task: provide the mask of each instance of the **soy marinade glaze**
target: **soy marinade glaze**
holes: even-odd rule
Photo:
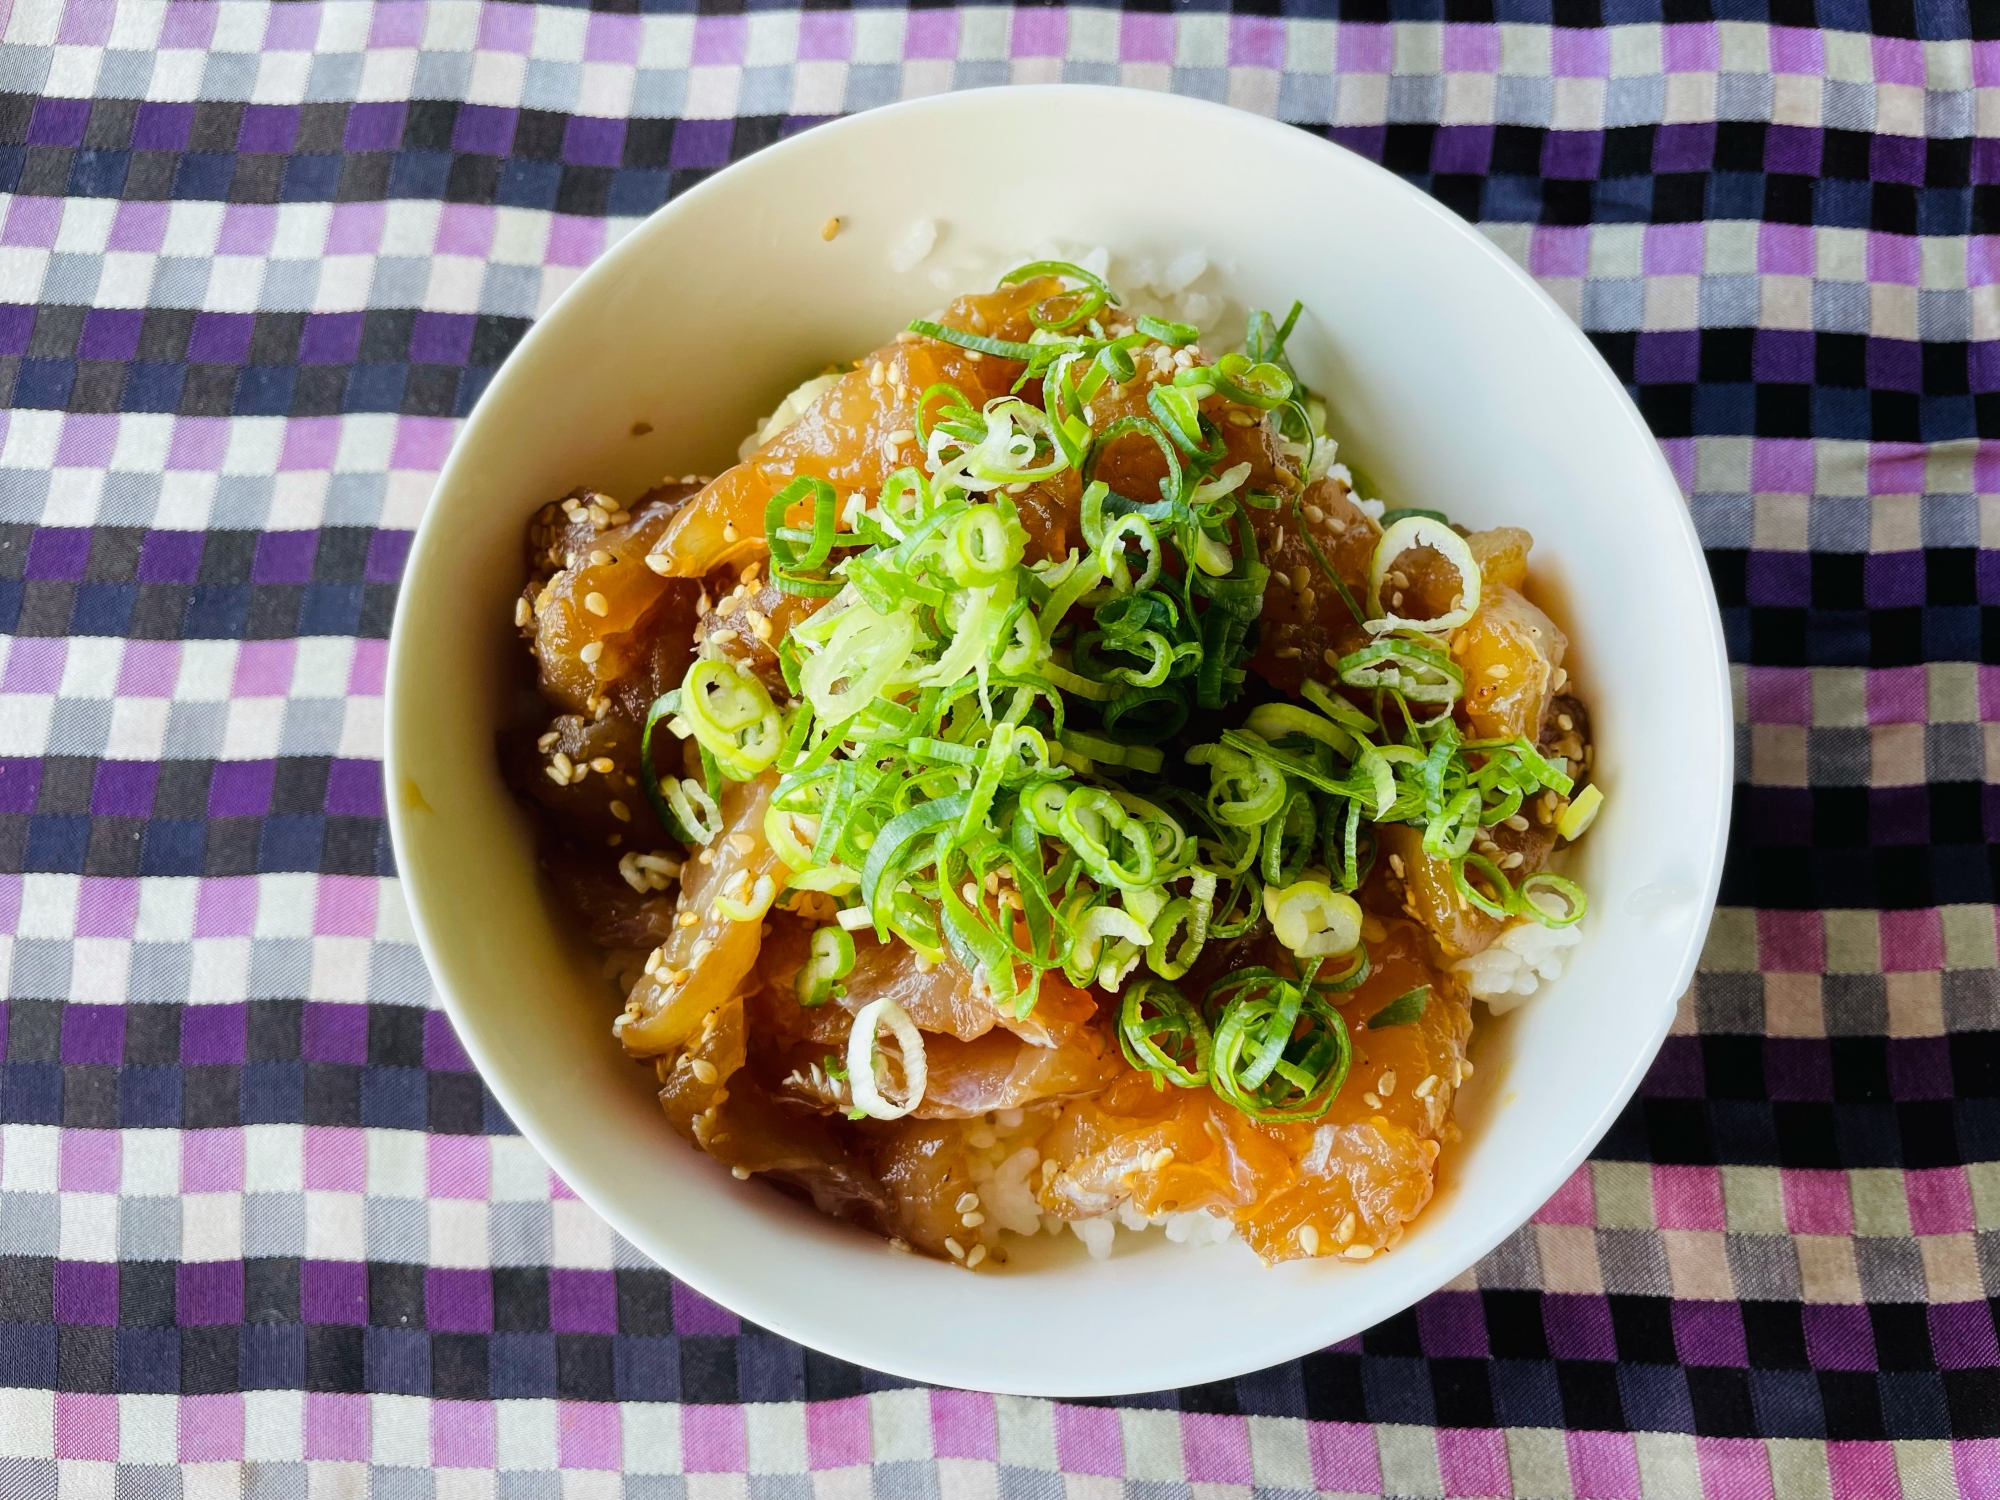
[[[1080,268],[1050,265],[951,306],[843,370],[799,419],[720,477],[669,481],[627,505],[584,490],[542,508],[527,528],[527,584],[515,609],[546,716],[502,738],[502,766],[540,822],[544,865],[626,996],[613,1030],[630,1055],[654,1064],[670,1126],[742,1177],[762,1176],[901,1245],[976,1267],[1005,1259],[1000,1231],[1205,1210],[1225,1218],[1265,1260],[1371,1255],[1394,1245],[1431,1196],[1472,1029],[1466,978],[1451,967],[1523,920],[1581,915],[1583,896],[1563,881],[1529,902],[1525,884],[1587,817],[1588,718],[1562,671],[1566,637],[1525,595],[1530,537],[1515,529],[1421,537],[1381,577],[1382,523],[1359,502],[1283,352],[1286,328],[1254,323],[1247,357],[1211,367],[1189,328],[1130,316]],[[724,775],[683,712],[697,662],[727,696],[796,726],[807,704],[794,632],[857,607],[836,563],[912,468],[935,479],[1012,411],[1016,430],[1045,421],[1000,471],[1017,477],[969,497],[999,511],[1016,566],[1060,587],[1065,564],[1101,567],[1083,602],[1098,625],[1137,613],[1134,572],[1189,605],[1199,569],[1228,583],[1181,612],[1203,620],[1225,605],[1250,618],[1233,634],[1177,621],[1175,678],[1222,657],[1213,682],[1183,683],[1180,722],[1107,723],[1106,662],[1122,663],[1126,683],[1158,668],[1074,611],[1031,676],[1067,690],[1062,731],[1039,703],[1012,722],[1039,727],[1061,797],[1100,788],[1189,823],[1276,776],[1284,806],[1258,830],[1266,857],[1204,888],[1202,869],[1241,864],[1242,831],[1229,832],[1155,894],[1100,885],[1066,932],[1106,910],[1169,922],[1156,950],[1107,932],[1076,962],[1023,966],[1006,996],[968,948],[919,928],[837,920],[853,890],[812,886],[811,828],[780,807],[803,743],[755,764],[763,721],[714,742],[738,762]],[[1321,798],[1318,840],[1301,827],[1334,758],[1304,754],[1347,733],[1346,782],[1361,774],[1353,728],[1435,750],[1445,720],[1458,742],[1523,748],[1442,755],[1462,781],[1504,757],[1527,790],[1497,819],[1491,790],[1443,843],[1406,804],[1423,790],[1406,754],[1370,792]],[[1031,951],[1029,876],[1061,875],[1061,831],[965,889],[964,912]],[[1293,1028],[1268,1018],[1224,1086],[1213,1073],[1231,1007],[1263,994],[1304,1011]],[[1407,651],[1367,661],[1377,613],[1413,622]],[[866,1057],[889,1119],[860,1114],[851,1060]],[[920,1098],[908,1049],[875,1018],[894,1012],[921,1038]],[[1277,1043],[1306,1081],[1255,1073],[1257,1052]],[[1095,380],[1036,345],[1078,341]],[[1178,546],[1122,520],[1150,509]],[[1299,734],[1272,707],[1322,716]],[[988,667],[1015,646],[996,636],[981,655]],[[1206,942],[1188,917],[1205,898]]]

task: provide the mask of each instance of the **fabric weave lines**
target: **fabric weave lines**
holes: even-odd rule
[[[2000,985],[1993,852],[2000,811],[2000,11],[1984,0],[1315,0],[1057,9],[625,0],[593,8],[496,0],[0,0],[0,965],[0,1496],[312,1497],[1130,1497],[1331,1494],[1593,1497],[2000,1496]],[[1591,1163],[1522,1231],[1459,1283],[1353,1341],[1252,1378],[1113,1402],[1063,1404],[914,1389],[776,1339],[670,1282],[557,1182],[485,1093],[434,1001],[396,883],[379,782],[385,641],[409,540],[456,425],[534,317],[637,218],[725,163],[833,115],[940,89],[1059,79],[1184,91],[1279,116],[1383,162],[1477,223],[1576,316],[1641,404],[1688,494],[1722,601],[1737,689],[1739,786],[1722,912],[1666,1051]]]

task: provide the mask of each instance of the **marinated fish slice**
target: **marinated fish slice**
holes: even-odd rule
[[[1004,1031],[991,1031],[969,1042],[944,1035],[927,1035],[925,1039],[929,1079],[925,1098],[914,1114],[925,1119],[970,1118],[1047,1099],[1063,1098],[1093,1092],[1127,1069],[1113,1042],[1096,1026],[1079,1026],[1057,1046],[1034,1045]]]
[[[1562,666],[1568,638],[1540,609],[1511,587],[1498,584],[1483,589],[1479,610],[1452,635],[1451,654],[1465,676],[1465,693],[1457,712],[1472,738],[1538,738],[1552,692],[1555,671]]]
[[[754,903],[759,882],[768,880],[773,891],[790,877],[766,840],[762,823],[777,774],[768,771],[753,781],[727,783],[720,803],[724,830],[713,842],[690,854],[683,868],[674,930],[653,970],[634,986],[614,1031],[633,1056],[657,1055],[681,1045],[709,1013],[735,997],[756,963],[761,942],[761,918],[734,921],[716,904],[718,895]]]
[[[743,1068],[746,1042],[743,1005],[733,999],[705,1018],[687,1048],[674,1058],[658,1061],[662,1105],[673,1129],[742,1176],[764,1175],[804,1191],[823,1214],[859,1222],[881,1233],[888,1201],[880,1185],[817,1118],[777,1105]]]
[[[1329,477],[1309,485],[1296,512],[1289,503],[1272,510],[1252,509],[1250,515],[1261,557],[1272,572],[1264,593],[1259,649],[1249,667],[1271,685],[1295,694],[1307,676],[1326,683],[1334,680],[1333,662],[1371,640],[1321,567],[1322,556],[1365,614],[1369,569],[1381,528],[1355,505],[1345,484]]]
[[[927,339],[896,340],[862,359],[819,397],[803,416],[758,451],[707,486],[654,549],[669,560],[668,573],[695,578],[764,548],[765,510],[770,497],[796,476],[807,475],[831,482],[843,502],[856,490],[873,497],[888,474],[919,460],[915,439],[918,403],[933,384],[950,383],[975,405],[1009,392],[1022,365]],[[1024,341],[1033,330],[1028,310],[1059,288],[1053,278],[1038,278],[1019,285],[957,299],[940,318],[944,326],[983,333],[1007,341]],[[802,505],[792,520],[803,521],[809,513]]]
[[[613,716],[602,720],[562,714],[539,734],[531,727],[502,736],[502,771],[511,789],[543,809],[549,829],[558,838],[603,850],[617,847],[653,849],[666,837],[648,805],[638,778],[638,730],[631,722]],[[604,866],[613,870],[619,855],[610,853]]]
[[[909,946],[895,940],[885,944],[866,933],[856,934],[856,961],[839,1003],[853,1013],[875,999],[889,998],[902,1005],[920,1031],[945,1034],[968,1043],[1000,1027],[1039,1047],[1057,1046],[1096,1012],[1096,1001],[1052,970],[1043,974],[1034,1009],[1024,1018],[996,1005],[992,998],[950,954],[928,967]]]
[[[646,555],[694,493],[694,487],[676,484],[651,491],[629,511],[604,511],[606,497],[590,495],[588,505],[571,497],[576,512],[564,518],[544,558],[564,564],[535,589],[529,606],[544,695],[574,713],[595,714],[599,702],[628,674],[644,670],[649,681],[683,671],[691,654],[696,592],[684,584],[672,586],[646,563]]]

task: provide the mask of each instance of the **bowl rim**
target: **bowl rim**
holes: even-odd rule
[[[694,1291],[784,1337],[843,1359],[858,1358],[757,1294],[755,1286],[720,1286],[705,1267],[691,1266],[635,1223],[616,1198],[596,1192],[589,1168],[533,1125],[535,1113],[506,1070],[492,1066],[476,1020],[438,964],[434,920],[402,857],[415,811],[393,790],[403,782],[406,679],[414,650],[405,627],[413,580],[440,546],[437,498],[452,488],[480,411],[528,367],[563,311],[595,279],[612,277],[671,221],[706,201],[744,171],[804,147],[883,126],[883,116],[908,121],[989,103],[996,92],[1016,96],[1025,110],[1066,98],[1116,99],[1121,107],[1179,114],[1251,136],[1338,153],[1343,170],[1375,175],[1422,209],[1437,230],[1498,267],[1612,394],[1624,425],[1639,440],[1652,485],[1681,499],[1673,509],[1682,553],[1706,606],[1699,635],[1690,630],[1687,646],[1708,665],[1706,691],[1723,707],[1715,725],[1716,807],[1700,846],[1706,862],[1697,880],[1697,912],[1674,968],[1672,993],[1683,995],[1693,978],[1717,906],[1732,811],[1735,757],[1733,699],[1722,620],[1701,543],[1678,480],[1629,393],[1581,328],[1531,275],[1468,221],[1383,166],[1332,141],[1269,117],[1191,96],[1097,84],[1028,84],[920,96],[837,118],[775,143],[716,172],[644,217],[565,287],[504,360],[461,424],[412,539],[389,637],[384,692],[384,782],[388,826],[412,930],[444,1009],[482,1079],[523,1136],[570,1188],[614,1229]],[[1381,1313],[1391,1317],[1457,1278],[1532,1218],[1587,1158],[1634,1094],[1673,1024],[1674,1009],[1666,1009],[1599,1111],[1566,1150],[1525,1171],[1508,1212],[1493,1215],[1481,1233],[1464,1235],[1438,1256],[1427,1290]],[[1301,1318],[1290,1338],[1269,1339],[1247,1356],[1219,1344],[1162,1372],[1171,1386],[1233,1378],[1311,1353],[1327,1342],[1317,1319]],[[1161,1388],[1052,1372],[1049,1380],[971,1387],[1048,1398],[1114,1396]],[[964,1371],[877,1345],[857,1361],[898,1377],[944,1386],[965,1386]]]

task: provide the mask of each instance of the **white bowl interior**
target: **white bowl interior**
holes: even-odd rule
[[[1285,126],[1172,96],[1077,88],[995,90],[923,100],[821,127],[720,174],[649,219],[579,280],[507,361],[463,431],[413,548],[394,636],[389,689],[389,802],[400,868],[423,946],[460,1034],[505,1108],[572,1186],[631,1240],[697,1288],[765,1327],[855,1362],[938,1383],[1044,1395],[1123,1393],[1209,1380],[1263,1367],[1357,1332],[1444,1284],[1523,1222],[1583,1158],[1637,1084],[1692,973],[1718,882],[1731,774],[1729,688],[1713,594],[1678,489],[1636,412],[1581,335],[1517,268],[1453,216],[1383,170]],[[1594,903],[1569,972],[1498,1027],[1484,1022],[1440,1194],[1396,1251],[1366,1264],[1316,1262],[1265,1269],[1239,1244],[1190,1251],[1150,1234],[1093,1263],[1073,1238],[1035,1240],[1002,1273],[975,1275],[902,1254],[724,1171],[671,1135],[654,1099],[651,1070],[626,1062],[609,1033],[614,998],[537,883],[528,830],[495,769],[492,732],[514,679],[512,599],[521,582],[521,526],[534,507],[582,482],[629,499],[663,474],[722,467],[750,422],[821,362],[858,353],[943,300],[933,270],[960,289],[1046,241],[1163,261],[1193,247],[1216,264],[1207,281],[1241,305],[1309,309],[1291,349],[1305,379],[1328,398],[1337,434],[1392,504],[1432,505],[1467,523],[1528,526],[1594,716],[1606,808],[1573,867]],[[909,274],[890,272],[889,253],[925,217],[941,226],[937,250]],[[1167,176],[1212,187],[1221,205],[1191,216]]]

